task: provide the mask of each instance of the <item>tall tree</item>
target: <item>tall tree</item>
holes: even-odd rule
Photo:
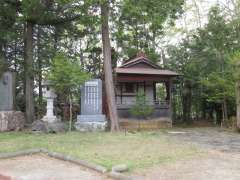
[[[235,85],[236,101],[236,116],[237,124],[236,124],[239,131],[240,129],[240,51],[236,51],[238,52],[235,52],[231,58],[232,60],[232,62],[231,62],[233,66],[233,73],[235,81]]]
[[[82,6],[82,2],[76,2],[72,0],[68,1],[58,1],[60,0],[52,1],[48,1],[28,0],[24,0],[20,2],[19,1],[21,9],[20,10],[23,15],[23,19],[26,24],[25,29],[24,41],[25,49],[25,54],[24,58],[25,64],[25,96],[26,110],[25,108],[27,124],[33,122],[35,118],[34,111],[34,76],[33,48],[34,50],[33,41],[33,37],[34,25],[38,24],[39,25],[51,25],[62,24],[80,18],[80,14],[79,11]]]
[[[15,4],[10,4],[8,3],[4,0],[0,5],[0,45],[0,76],[4,69],[5,71],[8,65],[9,67],[6,57],[6,47],[7,43],[12,37],[14,33],[13,29],[12,29],[16,20],[16,8]]]
[[[102,27],[102,42],[103,46],[104,64],[104,70],[106,95],[107,99],[108,111],[110,116],[111,124],[111,131],[118,131],[119,129],[118,117],[117,112],[116,104],[115,99],[115,95],[114,88],[112,71],[111,56],[111,48],[109,34],[109,26],[108,22],[109,18],[109,4],[108,0],[103,0],[101,3],[101,7]]]
[[[25,27],[24,40],[25,51],[24,60],[24,64],[25,70],[24,68],[25,76],[25,89],[26,115],[26,119],[27,123],[31,123],[33,122],[35,118],[34,111],[34,79],[33,60],[33,25],[31,22],[27,22]]]
[[[173,24],[173,20],[175,20],[182,12],[182,5],[184,4],[184,0],[171,0],[167,1],[163,0],[145,0],[137,1],[127,0],[118,1],[117,7],[112,16],[113,21],[115,22],[113,30],[113,34],[120,52],[123,55],[129,57],[135,56],[138,51],[143,51],[147,54],[149,58],[156,62],[159,60],[159,56],[158,49],[160,44],[158,40],[162,38],[164,26],[167,24]]]
[[[216,113],[217,119],[217,123],[222,123],[227,120],[229,116],[233,114],[234,110],[232,107],[234,96],[234,84],[228,60],[228,54],[237,48],[235,35],[236,36],[232,26],[227,21],[221,13],[220,7],[213,7],[209,14],[209,22],[202,28],[197,30],[194,34],[186,38],[184,42],[179,45],[174,51],[170,52],[169,62],[175,66],[171,66],[178,69],[183,75],[182,84],[183,110],[190,111],[187,118],[196,118],[196,114],[201,114],[201,118],[207,118],[206,113],[212,120]],[[186,88],[191,90],[191,95],[185,91]],[[185,102],[188,97],[192,103],[190,104]],[[185,80],[191,83],[191,86],[185,86],[189,84]],[[189,107],[184,108],[185,104]],[[186,92],[187,96],[184,95]]]

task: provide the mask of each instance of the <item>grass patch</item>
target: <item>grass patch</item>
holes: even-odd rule
[[[11,152],[36,148],[45,148],[51,151],[61,153],[104,166],[109,169],[114,165],[123,163],[129,165],[130,170],[134,170],[152,167],[159,164],[173,162],[198,155],[201,151],[196,146],[176,141],[165,134],[164,131],[156,131],[152,132],[147,132],[127,133],[126,135],[123,133],[86,133],[74,132],[63,134],[30,134],[26,132],[20,132],[0,133],[0,153]]]

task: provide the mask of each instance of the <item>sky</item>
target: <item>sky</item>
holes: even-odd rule
[[[198,21],[193,17],[197,15],[198,15],[199,12],[199,16],[200,16],[202,25],[204,25],[207,21],[207,17],[208,13],[211,8],[212,7],[218,4],[221,6],[228,6],[232,0],[186,0],[186,4],[184,8],[186,9],[186,13],[183,16],[183,18],[180,18],[177,22],[177,24],[182,23],[184,23],[184,16],[185,18],[185,19],[188,24],[188,28],[193,28],[199,27]],[[197,9],[196,7],[197,5]],[[194,15],[195,13],[196,15]],[[199,11],[198,10],[199,8]]]
[[[180,18],[175,21],[175,25],[174,27],[170,27],[166,29],[166,35],[162,40],[164,44],[175,44],[181,41],[181,40],[187,32],[193,31],[198,28],[203,26],[208,22],[208,18],[207,17],[210,9],[217,4],[219,4],[224,7],[229,7],[229,5],[232,0],[186,0],[184,7],[185,12]]]

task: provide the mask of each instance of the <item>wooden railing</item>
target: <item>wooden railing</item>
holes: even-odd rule
[[[170,106],[170,102],[168,100],[164,101],[160,101],[156,100],[154,101],[146,101],[146,104],[153,106],[156,108],[169,108]],[[124,102],[117,101],[116,104],[117,102],[117,107],[122,108],[129,108],[137,103],[133,101],[133,102],[124,103]]]

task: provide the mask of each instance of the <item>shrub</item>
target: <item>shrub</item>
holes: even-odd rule
[[[147,104],[144,92],[145,91],[141,90],[137,93],[136,100],[135,106],[134,104],[130,110],[131,115],[135,116],[136,117],[146,119],[153,113],[154,109],[153,107]]]

